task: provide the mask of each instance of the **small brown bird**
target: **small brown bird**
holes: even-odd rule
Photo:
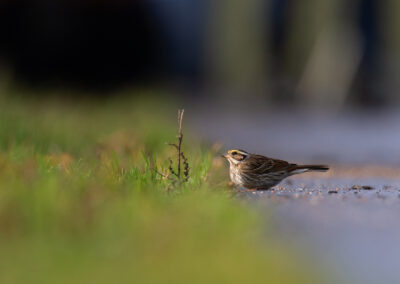
[[[233,184],[240,188],[244,188],[248,190],[264,190],[276,185],[282,181],[285,178],[292,175],[312,171],[319,171],[324,172],[329,170],[329,167],[324,165],[298,165],[281,160],[275,159],[260,155],[255,154],[251,154],[243,150],[230,150],[223,156],[230,162],[230,178]]]

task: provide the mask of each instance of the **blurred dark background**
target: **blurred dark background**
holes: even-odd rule
[[[334,106],[353,104],[377,107],[398,102],[398,77],[400,69],[400,40],[399,27],[400,4],[392,0],[321,1],[313,0],[298,1],[290,0],[222,0],[216,1],[194,0],[106,0],[98,1],[2,0],[0,4],[0,68],[2,76],[9,76],[16,83],[31,87],[83,88],[108,92],[125,86],[176,87],[192,90],[199,96],[204,93],[241,100],[249,98],[289,103],[300,103]]]

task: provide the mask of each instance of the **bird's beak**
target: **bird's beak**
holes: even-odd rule
[[[223,155],[219,155],[222,157],[226,159],[227,159],[227,155],[225,154],[221,154]]]

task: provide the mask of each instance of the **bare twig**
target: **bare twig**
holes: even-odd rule
[[[179,181],[181,178],[181,147],[183,138],[182,129],[182,122],[184,113],[184,109],[180,109],[179,111],[178,109],[178,143],[177,147],[178,153],[178,161],[177,170],[177,174]]]
[[[187,182],[189,178],[189,165],[188,161],[186,157],[182,151],[183,136],[182,125],[184,110],[180,109],[178,112],[178,128],[177,143],[165,143],[168,145],[174,147],[177,152],[176,166],[174,170],[174,164],[171,158],[168,158],[169,163],[168,170],[169,173],[166,175],[156,172],[162,175],[166,178],[171,181],[170,188],[169,186],[168,190],[177,186],[183,185],[181,183]],[[182,177],[183,174],[183,179]]]

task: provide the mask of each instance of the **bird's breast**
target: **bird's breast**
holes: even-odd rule
[[[240,175],[238,166],[234,165],[231,165],[230,168],[230,178],[233,183],[237,185],[241,185],[243,183],[241,175]]]

